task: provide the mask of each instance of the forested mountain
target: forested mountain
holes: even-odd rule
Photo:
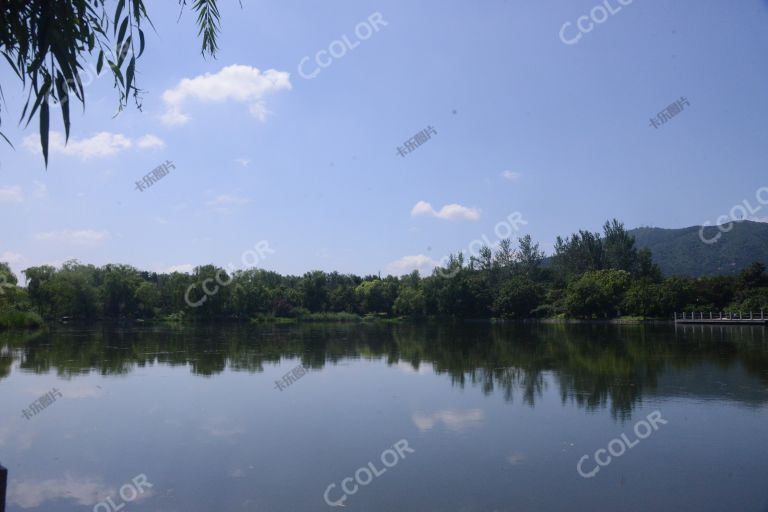
[[[666,276],[686,276],[697,277],[702,276],[735,275],[755,261],[768,265],[768,223],[748,221],[740,221],[727,226],[702,228],[698,226],[676,229],[652,228],[646,227],[630,230],[629,233],[635,237],[636,246],[641,249],[647,248],[651,251],[654,261]]]

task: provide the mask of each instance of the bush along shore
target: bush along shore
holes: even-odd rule
[[[22,328],[42,326],[46,322],[146,321],[196,321],[233,320],[260,323],[392,321],[402,318],[447,317],[470,319],[569,319],[635,321],[652,318],[669,320],[676,311],[758,311],[768,308],[768,278],[764,264],[756,261],[737,275],[695,278],[663,276],[648,250],[638,250],[632,237],[617,220],[606,223],[601,234],[582,231],[556,240],[554,254],[547,258],[528,234],[515,241],[504,239],[495,248],[485,247],[467,258],[462,252],[450,256],[446,264],[423,277],[416,271],[404,276],[361,276],[316,270],[297,277],[255,268],[231,271],[212,265],[197,266],[191,274],[146,272],[119,263],[98,267],[69,260],[60,267],[42,266],[23,269],[27,287],[22,287],[6,263],[0,263],[0,328]],[[205,295],[201,284],[217,282],[215,294]]]

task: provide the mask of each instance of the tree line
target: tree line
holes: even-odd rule
[[[156,320],[355,319],[363,316],[388,317],[411,317],[504,318],[508,319],[557,318],[608,319],[620,317],[670,318],[674,311],[758,311],[768,306],[768,278],[763,264],[754,263],[736,276],[689,278],[663,276],[648,250],[638,250],[633,236],[615,219],[604,224],[602,233],[581,231],[555,241],[554,254],[547,258],[530,236],[502,240],[495,249],[485,246],[467,259],[462,252],[450,256],[445,266],[424,277],[416,271],[404,276],[355,275],[312,270],[299,277],[256,268],[230,272],[214,265],[197,266],[191,274],[145,272],[128,265],[110,264],[99,267],[70,260],[58,268],[46,265],[24,269],[27,287],[21,287],[7,264],[0,263],[0,275],[5,276],[5,285],[0,291],[0,317],[27,314],[47,320],[71,319],[85,321],[132,319]]]

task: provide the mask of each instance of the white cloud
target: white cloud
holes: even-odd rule
[[[19,186],[9,186],[5,187],[0,187],[0,202],[22,202],[24,198],[23,195],[22,188]]]
[[[239,164],[240,166],[245,167],[249,165],[251,161],[248,159],[242,158],[239,158],[235,159],[235,162]]]
[[[236,423],[231,419],[227,417],[214,417],[207,419],[201,427],[201,429],[207,432],[214,437],[232,438],[233,437],[245,433],[246,429],[241,425]]]
[[[484,420],[484,414],[482,410],[478,409],[464,410],[449,409],[438,411],[430,415],[419,412],[413,414],[412,419],[417,428],[423,432],[430,430],[438,423],[443,423],[446,428],[452,431],[461,431],[472,426],[478,426]]]
[[[71,137],[67,143],[63,134],[57,131],[51,131],[49,141],[49,151],[67,156],[79,157],[83,160],[111,156],[136,146],[140,149],[147,149],[160,147],[164,144],[162,140],[153,135],[147,134],[135,141],[120,133],[100,132],[88,138],[78,139]],[[35,153],[40,152],[40,139],[38,134],[31,134],[23,139],[23,146],[28,150]]]
[[[262,98],[268,93],[292,89],[289,73],[270,69],[263,73],[255,67],[234,64],[223,68],[216,74],[207,73],[193,78],[184,78],[174,88],[165,90],[162,97],[167,109],[160,119],[165,123],[171,125],[184,124],[191,118],[183,112],[182,105],[189,99],[207,102],[215,102],[234,101],[248,104],[251,115],[263,121],[268,113]]]
[[[144,149],[152,149],[161,148],[165,146],[164,141],[158,137],[152,134],[147,134],[137,139],[136,143],[139,148]]]
[[[395,365],[399,370],[407,374],[424,375],[434,373],[433,366],[429,363],[421,363],[417,369],[410,363],[404,361],[400,361]]]
[[[10,264],[12,263],[16,263],[20,262],[23,258],[22,254],[15,253],[8,251],[4,251],[6,252],[0,253],[0,262],[6,262]]]
[[[267,110],[263,102],[259,101],[249,106],[249,113],[258,119],[262,122],[265,122],[267,115],[272,112]]]
[[[225,213],[230,212],[232,207],[244,205],[250,202],[247,198],[232,194],[221,194],[206,202],[207,206],[214,211]]]
[[[414,270],[418,270],[422,273],[428,273],[435,267],[439,265],[439,262],[425,255],[420,254],[418,255],[409,255],[392,262],[387,265],[387,271],[393,274],[399,275],[409,273]]]
[[[175,265],[170,267],[165,270],[165,273],[173,273],[175,272],[191,274],[193,272],[195,265],[191,264],[181,264],[179,265]]]
[[[99,242],[103,241],[109,237],[109,232],[86,229],[87,230],[63,230],[38,233],[34,235],[34,238],[45,241],[70,242]]]
[[[517,171],[506,170],[501,173],[501,177],[502,177],[507,180],[511,181],[515,181],[522,177],[522,173]]]
[[[475,208],[466,207],[456,203],[445,205],[437,212],[430,203],[424,201],[420,201],[412,208],[411,215],[414,216],[425,215],[447,220],[478,220],[480,217],[480,210]]]

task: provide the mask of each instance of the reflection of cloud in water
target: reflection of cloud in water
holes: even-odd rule
[[[420,412],[413,413],[412,419],[417,428],[423,432],[431,429],[438,423],[443,423],[447,429],[454,431],[461,431],[469,427],[478,426],[484,420],[484,412],[479,409],[462,410],[454,409],[446,409],[434,413],[430,415]]]
[[[93,385],[70,385],[68,384],[62,385],[58,383],[55,385],[47,388],[35,387],[27,388],[24,390],[25,394],[38,398],[51,391],[54,387],[61,392],[62,396],[61,398],[57,397],[57,400],[64,398],[80,399],[87,398],[97,398],[102,396],[104,392],[101,386]]]
[[[524,461],[528,457],[524,454],[519,452],[514,452],[507,457],[507,461],[512,465],[517,465]]]
[[[71,499],[76,501],[79,505],[90,506],[97,504],[108,496],[117,494],[117,489],[105,486],[101,481],[93,478],[79,478],[68,475],[61,479],[53,479],[41,481],[31,480],[11,480],[9,484],[9,502],[23,508],[34,508],[49,500],[64,499]]]
[[[0,448],[7,446],[11,446],[15,448],[19,451],[28,449],[31,447],[33,439],[38,435],[32,430],[20,428],[18,431],[14,431],[11,426],[5,425],[7,426],[0,426]]]
[[[423,375],[433,373],[433,368],[431,364],[425,363],[421,363],[417,369],[410,363],[405,362],[401,361],[395,365],[397,368],[405,373],[412,374],[416,374]]]
[[[203,430],[207,432],[214,437],[232,437],[246,432],[245,428],[242,425],[236,424],[230,418],[222,417],[214,417],[205,421],[201,428]]]

